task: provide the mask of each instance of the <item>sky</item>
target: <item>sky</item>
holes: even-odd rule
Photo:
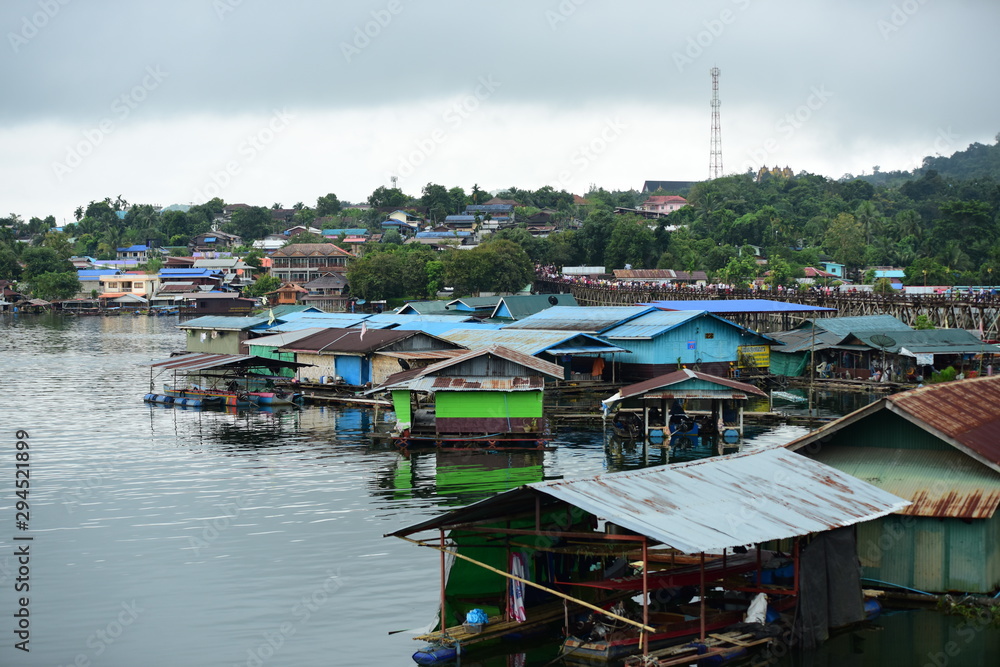
[[[0,81],[0,215],[55,216],[60,224],[72,221],[74,208],[107,197],[154,205],[201,203],[217,196],[228,203],[314,205],[318,197],[333,192],[343,201],[362,202],[378,187],[396,185],[415,197],[427,183],[490,190],[550,186],[583,195],[593,184],[609,189],[641,189],[645,180],[705,180],[710,174],[712,67],[719,68],[722,163],[726,175],[775,165],[832,177],[918,167],[924,155],[948,155],[975,142],[993,144],[1000,129],[996,75],[1000,61],[1000,4],[994,0],[720,0],[695,3],[659,0],[357,0],[346,2],[243,0],[183,0],[147,2],[108,0],[5,0],[0,5]]]

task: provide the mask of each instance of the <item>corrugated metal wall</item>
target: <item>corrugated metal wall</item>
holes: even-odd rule
[[[631,351],[632,355],[624,355],[629,364],[675,364],[679,358],[682,364],[725,362],[735,362],[737,358],[737,348],[747,343],[748,339],[740,334],[740,329],[713,318],[699,318],[683,324],[651,340],[614,339],[613,343]]]
[[[987,520],[943,519],[894,515],[858,526],[858,549],[865,577],[929,592],[940,593],[951,591],[977,593],[993,592],[1000,583],[1000,515]]]

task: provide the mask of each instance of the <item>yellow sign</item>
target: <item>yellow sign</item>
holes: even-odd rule
[[[747,346],[740,346],[737,348],[738,354],[737,367],[741,369],[764,368],[769,368],[769,357],[770,347],[766,345],[749,345]]]

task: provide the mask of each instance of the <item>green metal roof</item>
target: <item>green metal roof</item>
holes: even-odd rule
[[[913,331],[912,327],[893,316],[885,314],[880,315],[819,318],[814,321],[814,325],[818,328],[843,337],[861,331],[876,333],[902,331]],[[802,328],[807,329],[808,325]]]
[[[859,330],[854,333],[854,337],[874,349],[882,349],[871,337],[878,335],[886,335],[894,341],[894,345],[886,346],[885,351],[891,354],[898,354],[902,348],[914,354],[920,353],[953,354],[1000,353],[1000,347],[985,343],[971,333],[963,329],[929,329],[923,330],[892,331],[886,334],[881,331]]]

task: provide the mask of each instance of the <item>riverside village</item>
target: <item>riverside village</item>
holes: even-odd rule
[[[856,664],[847,654],[892,650],[885,626],[921,613],[952,629],[928,634],[931,656],[973,652],[991,665],[1000,650],[1000,310],[991,258],[946,266],[864,238],[916,225],[927,238],[997,214],[970,201],[941,205],[936,220],[920,220],[919,208],[883,211],[868,180],[837,182],[779,167],[705,182],[649,181],[629,192],[471,191],[429,184],[417,199],[383,186],[361,205],[321,196],[314,207],[212,203],[162,208],[106,199],[80,208],[74,224],[4,219],[0,313],[5,330],[51,326],[51,345],[72,330],[82,347],[111,332],[153,331],[165,341],[156,353],[126,363],[138,384],[113,387],[106,399],[181,433],[218,424],[223,442],[264,452],[290,423],[351,433],[354,462],[373,461],[371,493],[394,499],[393,520],[363,525],[373,552],[393,550],[366,574],[371,584],[403,567],[422,582],[421,598],[388,626],[369,619],[372,642],[412,636],[411,659],[419,664],[547,665]],[[722,188],[780,200],[793,185],[841,211],[820,225],[761,209],[713,218]],[[902,188],[917,203],[937,187],[928,171]],[[129,333],[115,340],[123,354],[147,333]],[[236,505],[232,526],[252,515],[250,505]],[[311,483],[338,485],[335,475]],[[953,637],[969,631],[968,647]]]

